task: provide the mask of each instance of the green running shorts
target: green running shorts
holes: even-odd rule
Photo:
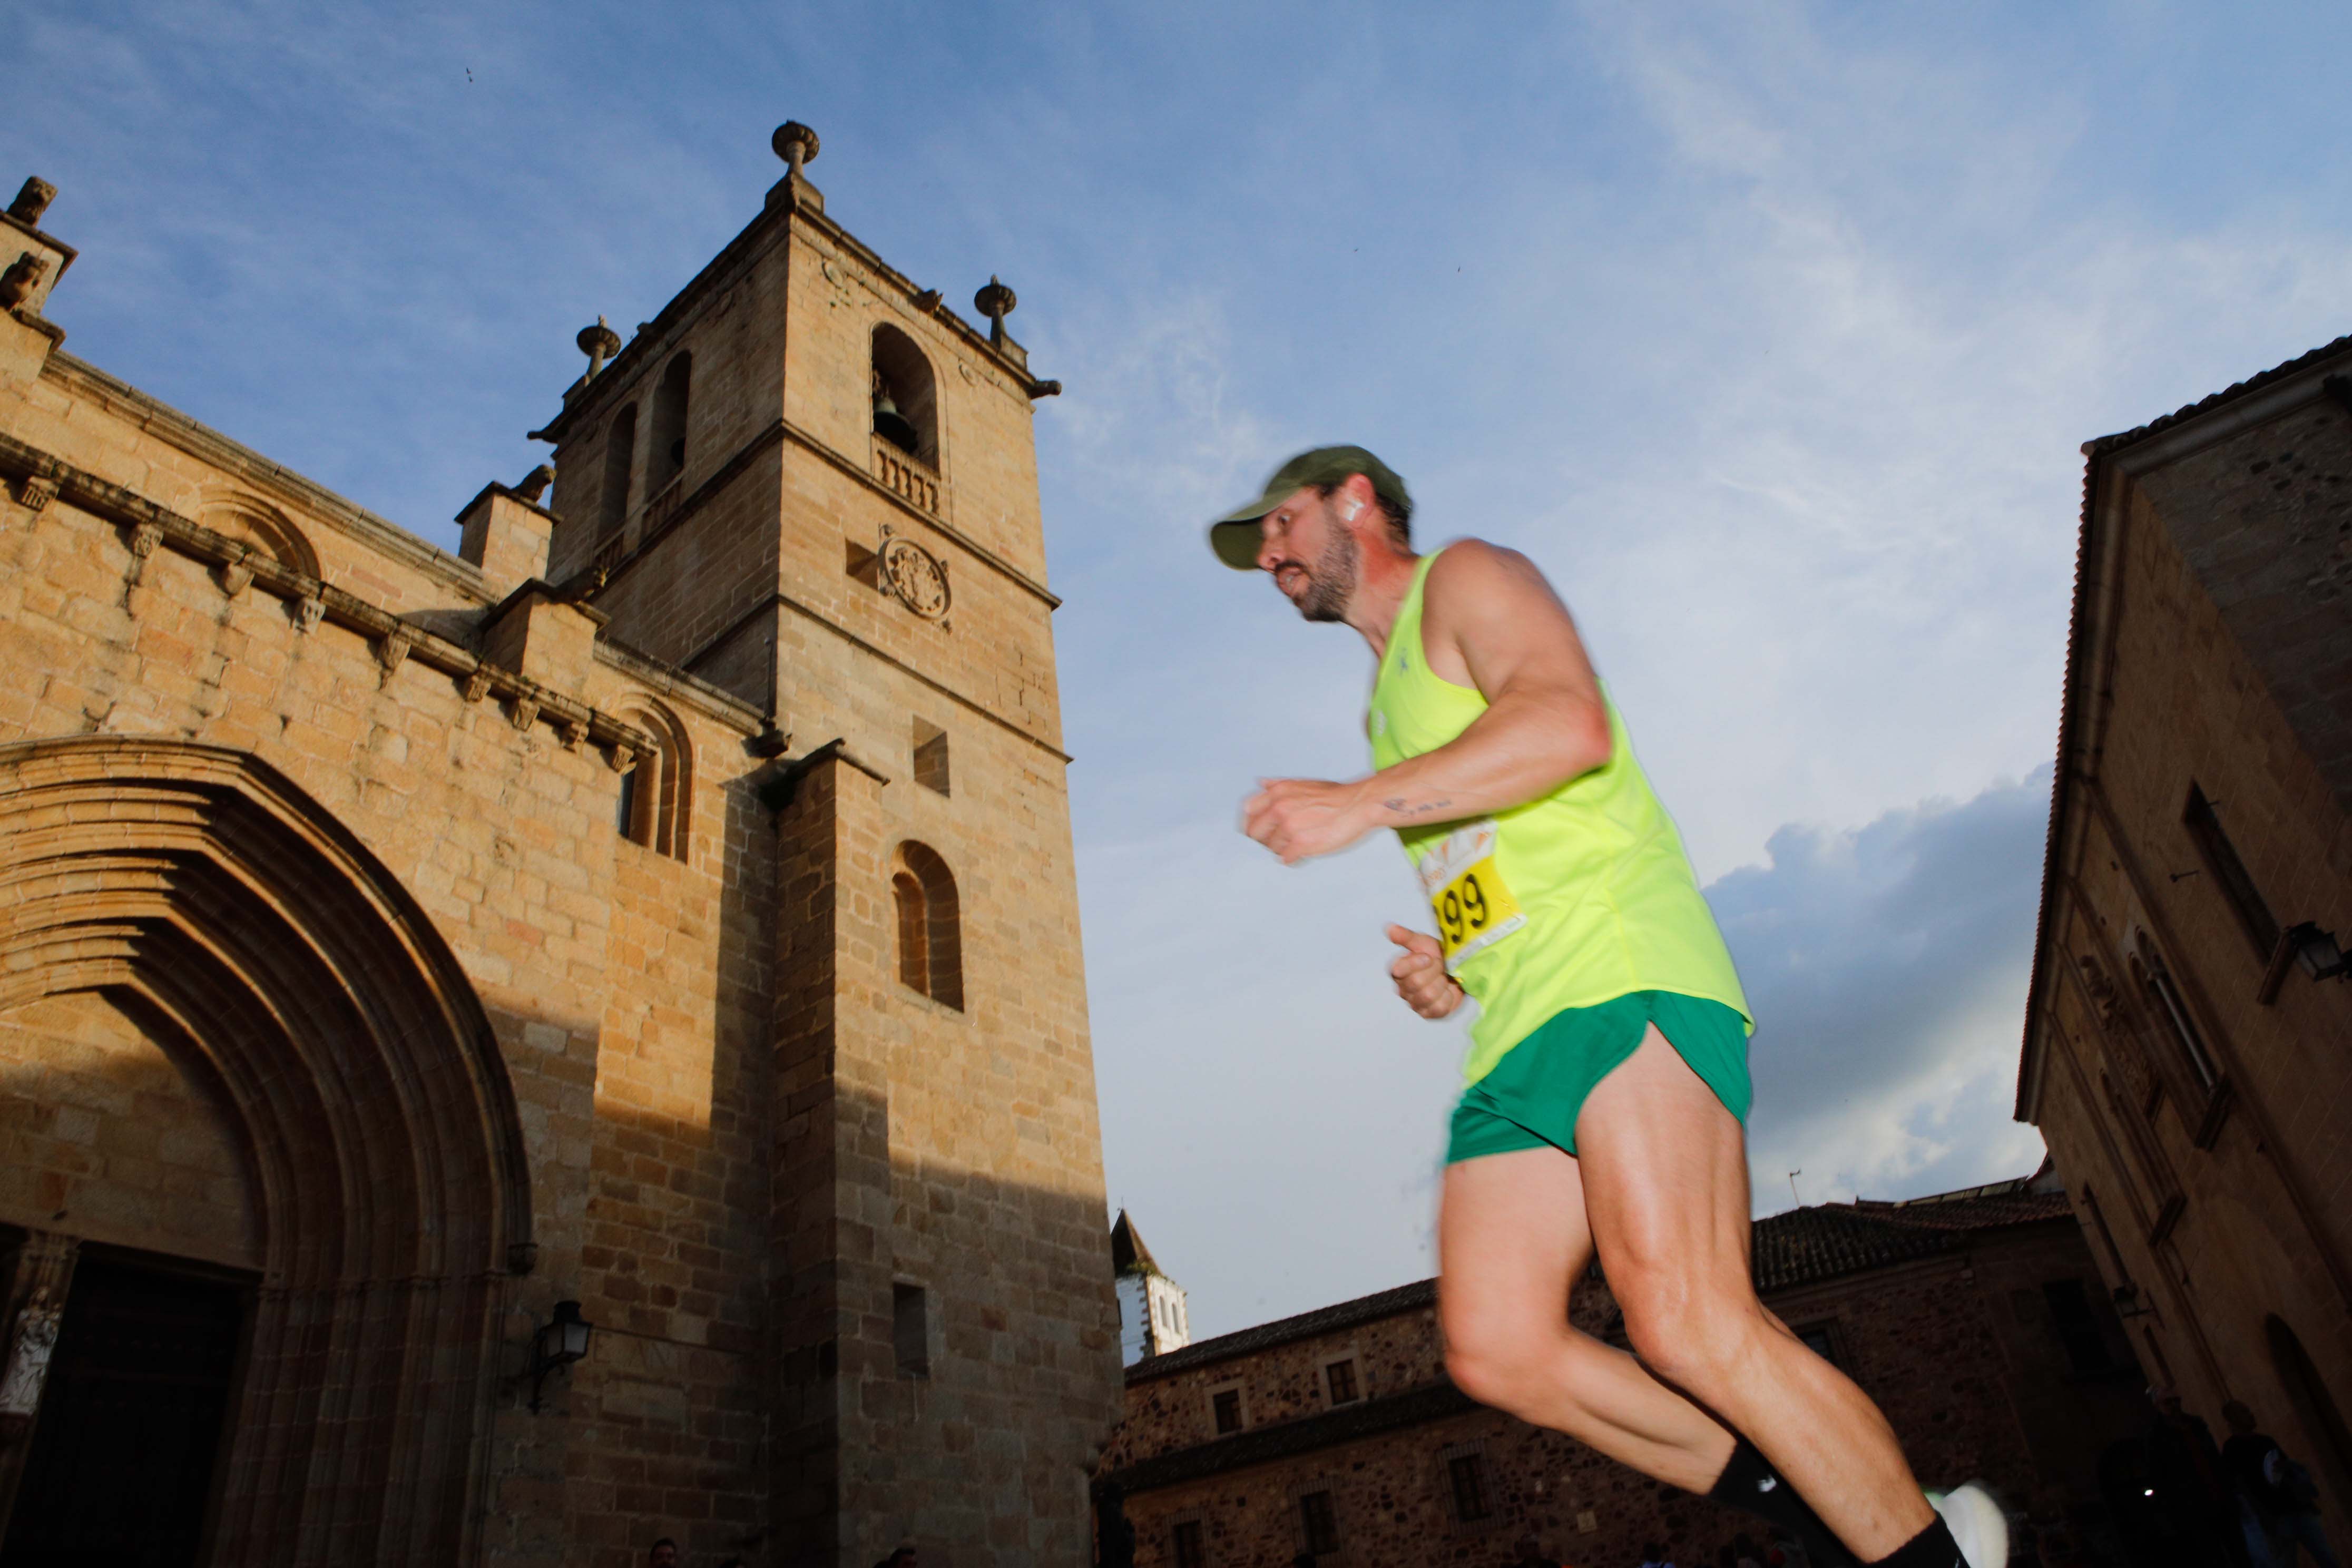
[[[1628,994],[1594,1006],[1562,1010],[1506,1052],[1488,1073],[1465,1089],[1453,1114],[1447,1163],[1549,1145],[1574,1154],[1576,1121],[1586,1100],[1601,1080],[1633,1054],[1652,1023],[1731,1113],[1744,1124],[1751,1101],[1746,1019],[1729,1005],[1671,992],[1647,991]]]

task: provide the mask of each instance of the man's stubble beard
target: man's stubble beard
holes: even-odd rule
[[[1347,605],[1357,587],[1360,553],[1352,535],[1334,520],[1328,542],[1309,571],[1309,588],[1297,604],[1303,619],[1316,623],[1335,623],[1344,620]]]

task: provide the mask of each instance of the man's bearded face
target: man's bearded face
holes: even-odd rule
[[[1323,502],[1327,540],[1311,566],[1295,563],[1284,569],[1286,576],[1294,570],[1305,575],[1304,586],[1292,593],[1295,605],[1307,621],[1328,623],[1341,621],[1359,580],[1360,552],[1356,541],[1332,510],[1328,499]]]

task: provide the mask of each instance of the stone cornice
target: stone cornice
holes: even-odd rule
[[[643,731],[520,674],[489,663],[461,645],[285,564],[275,558],[25,443],[0,433],[0,473],[17,482],[22,503],[40,510],[57,498],[130,532],[134,583],[152,551],[161,546],[215,567],[223,590],[233,596],[253,586],[289,602],[296,625],[305,630],[323,620],[346,627],[372,643],[388,676],[410,658],[462,680],[468,702],[494,696],[509,704],[509,718],[519,732],[543,722],[557,730],[567,748],[593,744],[611,749],[616,763],[627,753],[656,752],[655,739]]]
[[[758,708],[707,680],[600,635],[592,647],[595,661],[617,669],[667,697],[693,706],[709,717],[751,734],[761,731],[765,718]]]
[[[495,600],[474,565],[429,544],[413,533],[200,423],[190,416],[87,363],[59,351],[51,353],[43,369],[43,378],[57,380],[70,395],[96,403],[134,426],[258,489],[276,492],[280,499],[366,544],[370,549],[432,576],[437,582],[485,606]]]

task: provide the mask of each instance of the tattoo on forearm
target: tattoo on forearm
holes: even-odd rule
[[[1409,804],[1407,797],[1399,796],[1387,798],[1382,804],[1385,809],[1395,815],[1410,816],[1432,814],[1451,807],[1450,798],[1442,798],[1416,805]]]

